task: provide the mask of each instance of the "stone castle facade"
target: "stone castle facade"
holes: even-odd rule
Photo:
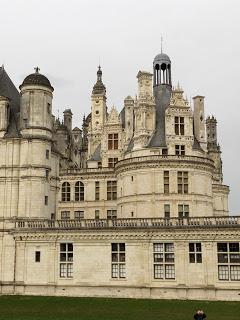
[[[0,68],[0,287],[1,294],[20,294],[162,298],[240,300],[240,218],[230,216],[228,210],[228,199],[229,189],[223,182],[221,151],[217,139],[217,120],[213,117],[204,117],[204,97],[199,95],[193,98],[193,107],[184,95],[181,86],[172,87],[171,60],[166,54],[161,53],[153,60],[153,73],[141,71],[137,74],[138,94],[135,98],[127,96],[120,114],[115,107],[108,109],[106,90],[102,80],[102,69],[98,67],[96,83],[93,87],[91,98],[91,111],[83,121],[82,128],[72,127],[72,113],[69,108],[64,111],[63,121],[53,116],[52,109],[53,88],[49,80],[36,69],[34,73],[25,78],[18,91],[3,67]]]

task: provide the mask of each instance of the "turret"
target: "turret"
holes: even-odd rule
[[[194,104],[194,133],[197,140],[200,144],[203,149],[205,150],[206,148],[205,126],[204,113],[204,96],[196,96],[193,98]]]
[[[25,78],[23,82],[20,86],[21,93],[20,118],[20,127],[22,135],[28,134],[41,135],[45,135],[49,136],[49,134],[52,130],[52,93],[54,90],[49,81],[45,76],[39,73],[39,67],[35,68],[35,73],[31,74]]]
[[[163,53],[159,53],[155,58],[153,62],[153,75],[154,73],[153,90],[155,99],[156,109],[156,126],[155,124],[156,131],[150,142],[150,147],[159,147],[166,148],[165,127],[165,109],[169,106],[172,89],[171,70],[171,61],[169,57]]]
[[[102,130],[106,122],[107,117],[106,94],[106,89],[102,81],[102,71],[100,66],[98,67],[97,76],[97,81],[94,86],[92,92],[91,101],[92,99],[91,116],[91,124],[88,133],[88,153],[90,157],[94,152],[100,143],[101,142],[102,134]]]
[[[222,183],[223,177],[222,173],[222,169],[221,150],[219,145],[217,142],[217,122],[216,118],[212,116],[213,117],[207,117],[206,122],[207,142],[207,148],[209,156],[214,162],[215,166],[214,174],[214,178],[218,183]]]
[[[72,114],[71,109],[67,109],[63,112],[64,116],[64,124],[67,128],[69,131],[69,133],[72,129]]]
[[[131,96],[127,96],[124,101],[125,118],[124,120],[125,124],[126,140],[128,143],[132,137],[133,133],[134,125],[134,117],[133,113],[134,105],[134,101],[132,97]]]

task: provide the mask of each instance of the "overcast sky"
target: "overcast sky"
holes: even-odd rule
[[[231,214],[240,213],[240,118],[240,96],[240,2],[236,0],[180,0],[118,0],[4,0],[0,0],[0,64],[4,62],[5,68],[17,87],[35,66],[39,66],[43,74],[47,75],[54,88],[54,113],[61,112],[67,108],[71,108],[74,114],[74,125],[81,127],[83,114],[90,113],[90,99],[92,87],[96,80],[96,73],[99,60],[103,71],[103,81],[107,88],[108,108],[114,104],[121,111],[124,99],[128,94],[135,96],[137,89],[136,77],[138,70],[152,71],[152,63],[154,56],[160,52],[162,34],[163,38],[163,51],[169,55],[172,61],[172,72],[173,84],[179,81],[188,97],[199,94],[205,96],[205,115],[215,115],[218,121],[218,140],[222,148],[224,183],[229,185],[231,190],[229,205]]]

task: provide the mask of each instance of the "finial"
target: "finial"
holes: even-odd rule
[[[163,37],[161,35],[161,53],[163,53],[163,49],[162,51],[163,47]]]
[[[4,71],[4,62],[1,67]]]
[[[35,73],[39,73],[40,69],[38,66],[34,68],[35,72]]]

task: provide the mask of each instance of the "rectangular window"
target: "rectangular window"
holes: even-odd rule
[[[184,117],[175,117],[175,134],[178,135],[184,135]]]
[[[45,196],[45,200],[43,201],[45,201],[45,205],[48,205],[48,196]]]
[[[79,219],[77,220],[81,219],[84,219],[84,211],[74,211],[74,219]],[[70,216],[69,217],[70,219]]]
[[[170,218],[170,204],[164,204],[164,217],[166,218]]]
[[[185,155],[185,146],[183,145],[175,145],[175,153],[176,155],[181,156]]]
[[[112,243],[111,246],[111,262],[112,260],[111,269],[111,274],[112,278],[126,278],[126,274],[125,255],[125,243]]]
[[[49,159],[49,150],[47,148],[46,153],[46,159]]]
[[[117,217],[117,210],[107,210],[107,219],[116,219]]]
[[[189,243],[189,262],[192,263],[202,263],[202,254],[201,243]]]
[[[188,193],[188,172],[184,171],[178,171],[177,176],[178,189],[178,193],[184,194]]]
[[[181,218],[188,218],[189,216],[189,205],[181,204],[179,204],[178,207],[178,217]]]
[[[167,194],[169,193],[169,171],[164,171],[164,193]]]
[[[100,217],[100,210],[96,209],[98,210],[95,210],[95,219],[99,219]]]
[[[96,201],[100,200],[100,182],[99,181],[95,181],[95,200],[98,200]]]
[[[66,220],[70,219],[70,211],[61,211],[61,219]]]
[[[111,133],[113,134],[108,134],[108,150],[114,150],[118,149],[118,133]]]
[[[107,200],[117,200],[117,181],[107,181]]]
[[[217,247],[218,255],[217,259],[218,261],[218,279],[220,280],[231,281],[240,281],[240,249],[239,242],[228,242],[224,243],[217,243]]]
[[[60,246],[60,278],[73,278],[73,244],[71,243],[61,243]]]
[[[154,243],[153,246],[153,261],[154,279],[175,279],[175,267],[174,244],[172,243]]]
[[[108,167],[110,168],[114,168],[116,163],[118,162],[118,158],[108,158]]]
[[[40,260],[41,252],[39,251],[35,251],[35,262],[40,262]]]
[[[49,177],[49,170],[47,168],[45,174],[46,172],[46,179],[50,178]]]

